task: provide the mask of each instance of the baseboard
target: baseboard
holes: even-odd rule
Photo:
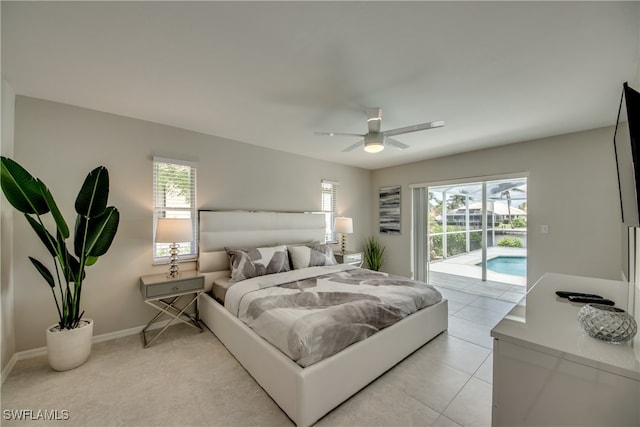
[[[6,367],[2,371],[0,384],[3,384],[5,380],[10,374],[15,365],[18,361],[42,356],[47,354],[47,347],[43,347],[27,350],[14,353]],[[123,330],[97,335],[92,338],[92,343],[99,343],[129,336],[139,334],[144,328],[144,326],[140,326]],[[172,319],[168,319],[166,320],[157,322],[150,327],[151,330],[162,328],[168,324]]]
[[[9,361],[5,367],[2,371],[0,384],[3,384],[6,378],[8,377],[16,363],[18,359],[16,355],[17,354],[14,354]]]

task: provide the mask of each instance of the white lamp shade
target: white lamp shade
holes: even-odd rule
[[[156,231],[156,243],[169,243],[188,242],[192,240],[192,219],[174,218],[160,218],[157,220]]]
[[[353,223],[352,218],[344,217],[336,217],[334,224],[334,232],[339,233],[345,234],[349,234],[353,233]]]

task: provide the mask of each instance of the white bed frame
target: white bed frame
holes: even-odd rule
[[[289,417],[300,427],[309,426],[417,349],[448,328],[447,300],[417,312],[364,340],[350,346],[339,353],[305,368],[299,366],[280,351],[255,333],[205,292],[199,299],[200,318]],[[205,275],[205,285],[209,291],[215,278],[229,276],[228,261],[224,247],[257,247],[320,241],[324,239],[324,215],[303,213],[200,211],[199,271]]]

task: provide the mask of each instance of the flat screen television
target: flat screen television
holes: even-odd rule
[[[640,188],[640,165],[638,141],[638,118],[640,106],[640,94],[624,82],[622,96],[619,109],[614,139],[614,147],[616,156],[622,218],[623,225],[636,227],[640,226],[638,209],[640,192],[636,191]]]
[[[640,216],[639,212],[640,200],[640,146],[640,93],[631,88],[625,81],[623,88],[614,137],[614,147],[616,159],[622,221],[622,272],[626,280],[629,280],[630,269],[629,260],[629,227],[640,227]]]

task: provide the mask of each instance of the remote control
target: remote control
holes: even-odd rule
[[[573,295],[568,297],[569,301],[573,302],[584,303],[594,303],[612,306],[616,304],[614,301],[599,297],[579,296]]]
[[[601,295],[576,292],[568,291],[556,291],[556,294],[560,297],[564,298],[568,298],[571,296],[585,297],[602,298],[604,297],[599,296]]]

